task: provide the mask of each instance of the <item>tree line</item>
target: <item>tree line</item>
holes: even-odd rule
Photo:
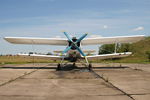
[[[100,46],[99,49],[99,54],[110,54],[115,52],[115,45],[116,47],[116,52],[120,53],[121,52],[131,52],[132,50],[130,49],[132,49],[130,44],[126,43],[127,44],[116,44],[118,45],[112,44],[105,44]]]
[[[115,45],[116,47],[116,51],[117,53],[126,52],[130,52],[135,53],[135,51],[132,44],[126,43],[122,44],[116,44],[118,45],[112,44],[105,44],[100,46],[99,48],[99,52],[97,53],[102,54],[110,54],[115,52]],[[146,55],[149,61],[150,61],[150,50],[149,50],[145,52]]]

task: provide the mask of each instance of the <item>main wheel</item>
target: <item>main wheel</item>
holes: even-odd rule
[[[61,70],[61,64],[59,64],[58,63],[56,71],[57,70]]]
[[[75,65],[77,64],[73,63],[73,67],[77,66]]]
[[[91,72],[92,68],[92,66],[93,65],[89,64],[88,68]]]

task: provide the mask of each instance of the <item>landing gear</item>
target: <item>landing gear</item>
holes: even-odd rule
[[[59,70],[61,70],[61,66],[60,62],[57,66],[57,70],[56,68],[57,72]]]
[[[88,70],[91,71],[92,69],[92,64],[89,64],[88,66]]]
[[[89,72],[90,71],[92,70],[92,66],[90,62],[89,64],[87,57],[85,55],[85,60],[87,64]]]
[[[59,64],[58,62],[58,64],[56,70],[59,71],[57,70],[61,70],[63,65],[62,64],[64,60],[64,56]]]
[[[77,64],[73,63],[73,67],[77,66],[75,65]]]

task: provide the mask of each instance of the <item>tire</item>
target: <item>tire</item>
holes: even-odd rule
[[[56,71],[57,70],[61,70],[61,64],[59,64],[58,63]]]
[[[92,66],[93,65],[89,64],[88,69],[91,70],[92,70]]]
[[[73,63],[73,67],[77,66],[75,65],[77,64]]]

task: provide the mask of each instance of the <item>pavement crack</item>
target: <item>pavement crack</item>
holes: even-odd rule
[[[22,75],[13,79],[10,80],[1,84],[0,83],[0,87],[1,87],[14,81],[18,79],[22,79],[23,77],[33,73],[41,69],[42,68],[44,67],[40,67],[39,68],[30,72],[26,73],[26,72]],[[45,67],[47,66],[43,66]]]
[[[38,70],[39,69],[32,71],[28,73],[22,75],[16,78],[10,80],[4,83],[0,84],[0,87],[10,83],[16,80],[21,78],[34,72]]]
[[[126,93],[126,92],[119,88],[109,81],[107,81],[109,80],[105,78],[98,74],[93,70],[89,71],[97,78],[99,78],[103,80],[110,85],[121,92],[125,95],[127,96],[133,100],[135,100],[131,95],[131,94]]]

